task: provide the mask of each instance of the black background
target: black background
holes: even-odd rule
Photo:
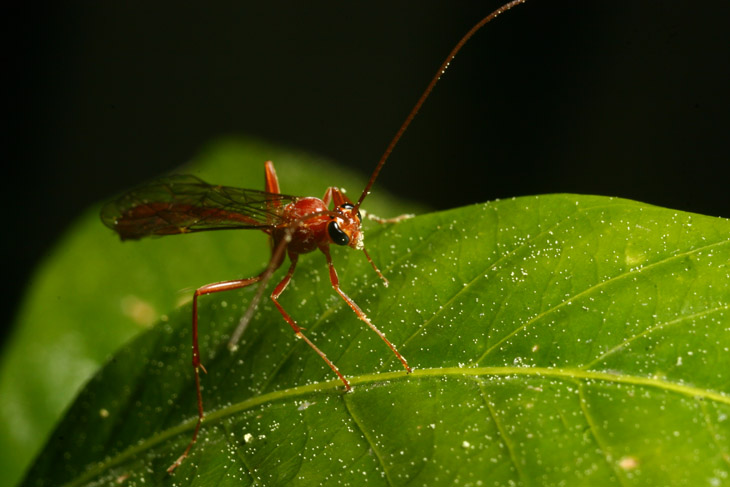
[[[3,197],[4,223],[3,323],[10,322],[31,271],[73,219],[87,206],[189,160],[207,142],[220,135],[249,134],[328,156],[367,175],[443,58],[463,33],[498,4],[492,1],[376,2],[221,2],[191,6],[168,1],[92,2],[71,1],[45,6],[25,6],[4,12],[8,121]],[[476,36],[454,62],[386,166],[376,186],[442,209],[491,199],[540,193],[573,192],[620,196],[678,209],[730,218],[728,129],[730,49],[730,1],[566,1],[532,0],[502,16]]]

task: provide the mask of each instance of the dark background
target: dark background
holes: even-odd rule
[[[375,2],[223,2],[193,6],[167,1],[91,2],[72,1],[5,11],[6,102],[9,124],[5,169],[3,241],[4,256],[2,324],[10,322],[32,270],[74,218],[88,205],[187,161],[208,141],[220,135],[246,134],[325,155],[368,174],[444,56],[469,27],[499,4],[493,1]],[[621,196],[677,209],[730,217],[728,123],[730,71],[730,1],[588,1],[530,0],[483,29],[460,54],[396,150],[376,186],[442,209],[491,199],[540,193],[571,192]]]

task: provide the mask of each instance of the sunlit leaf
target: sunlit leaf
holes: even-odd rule
[[[303,256],[295,278],[280,300],[310,336],[353,382],[354,390],[347,394],[324,363],[303,342],[296,339],[271,304],[262,304],[237,353],[227,352],[226,341],[254,290],[209,296],[201,300],[202,355],[209,373],[201,378],[207,415],[198,445],[173,476],[165,472],[189,440],[197,412],[190,360],[190,310],[186,305],[124,348],[91,382],[68,413],[28,477],[27,485],[376,485],[722,485],[730,480],[730,221],[674,211],[625,200],[585,196],[553,195],[496,202],[418,217],[389,227],[369,226],[365,243],[391,282],[386,289],[360,254],[339,249],[334,257],[344,287],[417,370],[407,375],[387,348],[331,290],[322,255]]]

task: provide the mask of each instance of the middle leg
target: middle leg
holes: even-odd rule
[[[301,329],[292,318],[284,309],[279,302],[278,299],[289,283],[296,267],[298,255],[290,253],[291,264],[287,273],[283,279],[278,284],[270,296],[275,305],[283,317],[292,328],[297,336],[299,338],[305,341],[325,362],[335,373],[345,386],[347,391],[351,390],[351,386],[344,376],[334,364],[317,346],[302,333]]]

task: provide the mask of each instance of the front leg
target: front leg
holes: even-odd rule
[[[367,210],[361,209],[360,210],[362,217],[376,222],[380,224],[385,224],[398,223],[404,220],[412,218],[416,215],[414,214],[402,214],[398,216],[391,218],[382,218],[366,211]]]
[[[336,271],[334,267],[328,247],[324,246],[319,249],[324,253],[327,261],[331,283],[335,290],[356,314],[358,318],[365,322],[386,344],[403,365],[407,372],[412,372],[411,368],[404,357],[400,354],[391,342],[386,338],[385,334],[376,327],[354,301],[342,291]]]

